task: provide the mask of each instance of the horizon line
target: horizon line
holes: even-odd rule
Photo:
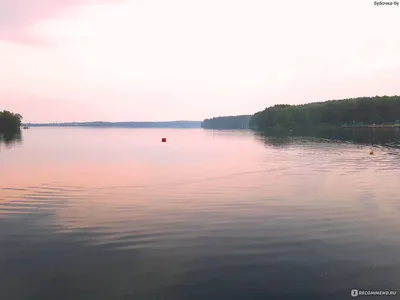
[[[164,123],[183,122],[203,122],[203,120],[178,120],[158,121],[100,121],[96,120],[98,121],[73,121],[53,122],[26,122],[22,124],[64,124],[68,123],[72,124],[85,123]]]

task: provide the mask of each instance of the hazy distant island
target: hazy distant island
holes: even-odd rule
[[[220,117],[204,120],[202,124],[202,128],[221,129],[228,129],[249,128],[258,130],[277,129],[288,129],[318,127],[321,128],[337,128],[372,127],[376,128],[383,127],[395,127],[400,125],[400,96],[378,96],[374,97],[364,97],[339,100],[334,100],[298,105],[281,104],[268,107],[264,110],[256,113],[252,116],[242,116]]]
[[[54,123],[27,123],[23,126],[36,127],[70,127],[74,126],[85,127],[98,127],[107,128],[111,127],[120,128],[200,128],[201,124],[201,121],[175,121],[153,122],[109,122],[96,121],[92,122],[76,122]]]
[[[217,117],[209,119],[206,119],[202,122],[201,127],[207,129],[248,129],[249,127],[249,123],[252,116],[250,115],[240,115],[238,116],[231,116]]]
[[[5,111],[0,111],[0,133],[7,133],[18,132],[20,129],[22,117],[20,114],[9,112],[11,111],[3,110]]]

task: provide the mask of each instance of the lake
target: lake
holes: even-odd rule
[[[20,140],[0,144],[0,299],[10,300],[113,299],[178,300],[245,299],[351,299],[351,289],[400,292],[400,140],[398,131],[387,134],[381,144],[377,132],[358,133],[348,132],[341,138],[325,136],[267,136],[249,131],[209,131],[201,129],[33,128],[24,131]],[[370,155],[369,139],[373,142],[375,155]],[[163,137],[167,137],[167,143],[160,143]]]

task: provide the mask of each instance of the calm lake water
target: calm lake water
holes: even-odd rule
[[[230,299],[351,299],[350,290],[395,290],[400,294],[400,147],[398,131],[384,136],[384,143],[375,147],[375,155],[371,156],[368,139],[376,143],[378,133],[370,132],[355,139],[350,131],[340,142],[325,137],[286,137],[257,135],[249,131],[208,131],[200,129],[115,129],[77,128],[32,128],[24,131],[21,140],[0,144],[0,299],[8,300],[115,299],[178,299],[191,300]],[[167,137],[168,143],[161,143],[161,137]]]

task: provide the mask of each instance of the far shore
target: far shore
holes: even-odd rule
[[[344,125],[341,127],[345,129],[348,128],[352,129],[357,128],[371,128],[373,129],[378,128],[400,128],[400,124],[377,124],[379,125],[371,124],[367,124],[365,125]]]

